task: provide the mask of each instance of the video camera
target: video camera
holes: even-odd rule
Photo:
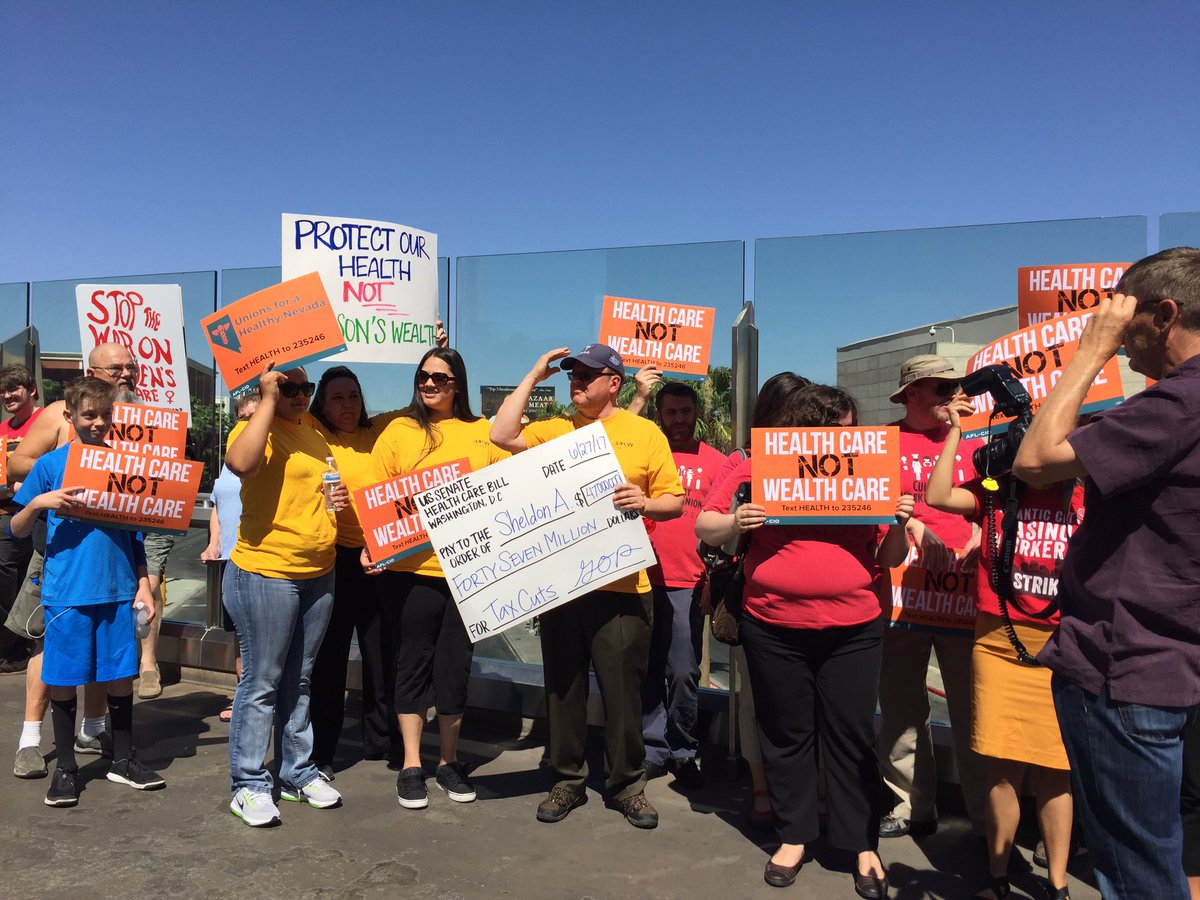
[[[1033,419],[1031,397],[1010,368],[1002,364],[992,364],[966,375],[960,383],[961,388],[969,397],[988,393],[992,396],[996,413],[1016,417],[1009,425],[1006,432],[995,437],[974,452],[973,463],[976,471],[983,475],[995,477],[1010,471],[1021,442]]]

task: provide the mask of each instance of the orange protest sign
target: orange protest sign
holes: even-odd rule
[[[1004,364],[1018,377],[1031,397],[1034,414],[1077,350],[1080,336],[1093,312],[1085,311],[1054,318],[1009,334],[985,346],[969,360],[966,369],[968,375],[987,365]],[[1090,413],[1116,405],[1123,399],[1123,389],[1117,360],[1115,356],[1107,362],[1089,390],[1080,411]],[[989,422],[994,406],[993,398],[987,393],[970,398],[976,411],[961,421],[963,437],[968,439],[986,436],[989,432]],[[1005,432],[1012,417],[998,416],[991,421],[990,432]]]
[[[1061,265],[1022,267],[1018,268],[1018,324],[1024,328],[1058,316],[1093,309],[1102,297],[1112,297],[1112,289],[1128,267],[1130,263],[1090,263]]]
[[[167,408],[152,407],[136,404],[114,403],[112,425],[106,442],[115,449],[171,459],[184,459],[187,436],[187,416],[184,412]]]
[[[892,625],[917,630],[974,633],[976,609],[975,571],[965,572],[960,569],[959,550],[953,551],[955,557],[950,569],[942,571],[928,569],[916,564],[916,547],[911,545],[905,563],[890,570],[890,583],[883,585],[887,596],[881,599],[882,606]]]
[[[203,464],[199,462],[164,458],[137,452],[122,451],[106,445],[92,445],[74,441],[70,444],[63,479],[64,487],[82,486],[86,512],[73,513],[71,517],[129,530],[183,535],[187,533],[199,488]]]
[[[420,469],[353,491],[353,500],[358,513],[368,554],[376,566],[383,567],[419,551],[431,549],[431,543],[415,500],[415,496],[439,485],[456,480],[471,471],[470,459],[463,458],[454,461]]]
[[[707,376],[716,308],[604,296],[599,341],[615,349],[622,357],[626,366],[634,370],[653,364],[681,378],[701,379]]]
[[[900,459],[898,427],[838,427],[783,429],[769,428],[751,430],[752,501],[766,507],[766,524],[849,524],[894,522],[899,491]]]
[[[328,300],[320,275],[311,273],[253,293],[224,307],[203,319],[201,323],[222,377],[231,393],[240,393],[256,384],[265,363],[273,361],[279,370],[295,368],[341,351],[346,347],[336,316]]]

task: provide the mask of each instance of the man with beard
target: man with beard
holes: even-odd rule
[[[656,396],[657,421],[667,439],[685,492],[683,514],[675,520],[646,523],[658,563],[647,570],[653,594],[653,617],[650,653],[643,693],[643,737],[646,749],[646,772],[649,779],[671,772],[683,787],[698,787],[704,780],[696,761],[699,744],[697,728],[699,666],[702,642],[703,616],[700,607],[703,567],[698,555],[694,526],[713,477],[725,462],[725,455],[695,437],[700,402],[693,388],[683,382],[668,382]]]
[[[986,812],[984,760],[970,748],[972,720],[971,632],[917,630],[895,622],[885,631],[879,690],[880,721],[878,755],[884,780],[897,799],[894,809],[880,821],[880,837],[925,836],[936,830],[936,792],[938,780],[930,726],[931,713],[926,686],[931,651],[936,652],[946,694],[958,772],[969,818],[976,833],[984,836]],[[949,405],[963,377],[945,357],[925,354],[912,357],[901,364],[899,385],[889,399],[905,406],[905,416],[895,424],[900,428],[901,472],[900,494],[914,494],[917,506],[907,528],[916,550],[915,565],[943,572],[954,564],[957,549],[964,559],[972,556],[980,538],[966,518],[939,512],[925,504],[925,492],[930,472],[940,455],[949,427]],[[952,479],[955,486],[976,476],[971,457],[979,441],[961,442]]]

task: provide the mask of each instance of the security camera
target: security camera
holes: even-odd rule
[[[937,330],[936,326],[931,325],[928,330],[929,335],[932,337],[936,336]]]

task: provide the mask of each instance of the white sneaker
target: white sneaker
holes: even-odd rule
[[[320,809],[335,807],[341,804],[342,798],[339,792],[319,777],[298,789],[291,787],[282,787],[280,793],[281,799],[296,802],[307,802],[310,806]]]
[[[273,801],[270,794],[252,791],[247,788],[241,788],[234,795],[230,804],[230,811],[248,825],[252,827],[262,827],[274,824],[279,824],[281,820],[279,810]]]

